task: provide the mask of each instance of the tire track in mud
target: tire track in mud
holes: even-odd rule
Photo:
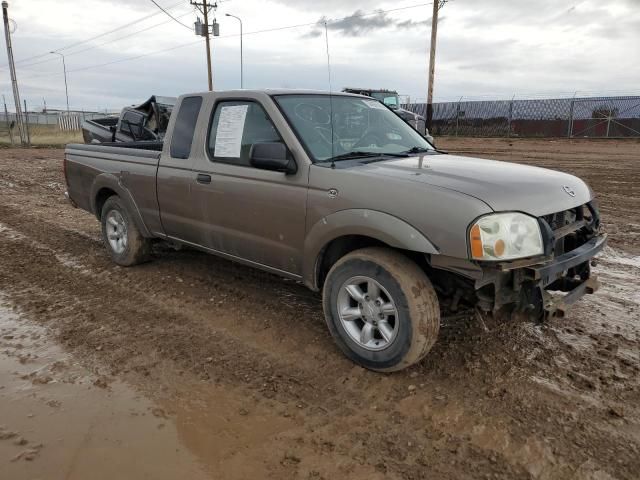
[[[353,395],[367,390],[366,374],[349,364],[345,370],[356,374],[345,377],[326,376],[319,367],[312,372],[295,368],[296,362],[282,361],[264,352],[252,350],[237,339],[200,322],[187,312],[178,313],[142,296],[133,282],[120,276],[123,269],[116,267],[102,267],[102,261],[58,251],[54,225],[39,226],[32,231],[51,243],[45,244],[7,225],[19,220],[20,214],[12,215],[2,207],[0,232],[6,240],[0,247],[5,269],[0,275],[0,288],[25,311],[39,314],[38,318],[54,326],[64,343],[111,365],[111,376],[130,370],[143,376],[152,375],[156,363],[168,359],[190,370],[201,378],[235,388],[245,388],[262,402],[274,401],[303,408],[306,427],[318,431],[313,441],[299,436],[288,441],[302,444],[307,457],[349,456],[354,438],[363,434],[361,430],[335,432],[335,423],[340,417],[348,418],[364,400],[363,395]],[[396,459],[376,464],[391,475],[397,467],[405,473],[409,467]],[[64,240],[87,241],[85,236],[64,232]],[[363,458],[366,444],[361,444],[358,455]],[[102,247],[89,240],[91,249]],[[184,354],[197,351],[195,358]],[[326,451],[328,443],[332,445],[330,453]],[[382,438],[387,435],[380,429]],[[157,346],[158,350],[149,354]]]
[[[147,361],[137,362],[135,358],[152,346],[174,346],[160,350],[158,354],[181,364],[203,378],[235,387],[242,385],[262,397],[286,403],[295,402],[306,409],[305,420],[315,432],[313,439],[298,437],[297,442],[316,456],[353,454],[364,458],[370,444],[384,443],[391,458],[385,462],[378,461],[372,465],[390,475],[395,471],[418,478],[428,456],[430,468],[437,469],[437,460],[429,454],[409,453],[395,446],[403,436],[416,452],[423,447],[421,428],[410,427],[416,419],[393,409],[389,412],[370,410],[363,419],[349,421],[351,427],[346,431],[337,427],[340,417],[347,419],[361,409],[360,404],[370,404],[371,389],[381,378],[347,365],[348,375],[340,377],[291,370],[291,363],[280,364],[260,352],[251,351],[231,337],[213,338],[207,334],[207,326],[180,315],[144,298],[128,280],[121,286],[113,283],[114,269],[118,283],[122,281],[119,267],[103,267],[101,261],[91,257],[78,257],[66,251],[56,257],[58,249],[54,225],[49,224],[45,229],[35,227],[32,231],[51,243],[45,244],[13,229],[3,232],[14,239],[0,247],[2,254],[28,253],[30,260],[26,266],[20,262],[6,264],[10,272],[15,266],[28,281],[11,285],[0,274],[0,285],[21,307],[39,312],[41,317],[48,318],[60,329],[62,339],[71,347],[92,352],[97,348],[111,353],[106,360],[111,366],[118,365],[112,374],[127,368],[144,376],[154,369]],[[392,401],[399,396],[406,396],[406,384],[399,375],[400,386],[390,381],[379,391],[377,402]],[[198,354],[214,360],[202,366],[189,364],[189,358],[182,358],[185,351],[200,350],[203,335],[207,345],[219,352]],[[83,241],[92,249],[102,247],[78,234],[63,232],[64,240]],[[399,434],[395,429],[389,432],[383,427],[390,413],[401,430],[412,433]],[[11,215],[6,208],[0,208],[4,225],[18,222],[19,214]],[[518,467],[487,463],[487,470],[517,471]],[[460,440],[442,432],[434,436],[445,438],[444,442],[458,445]],[[170,324],[148,326],[166,317],[174,318]],[[51,310],[42,311],[41,305],[51,306],[50,296],[58,297]],[[105,299],[123,296],[122,300],[106,305]],[[176,337],[183,337],[186,341],[175,345]],[[452,469],[448,466],[442,469],[443,476]],[[186,332],[175,325],[189,325]],[[66,274],[60,274],[61,266],[66,268]],[[133,318],[139,327],[131,328]],[[13,293],[25,288],[23,295]],[[433,426],[432,436],[440,429]],[[171,333],[161,331],[170,327]],[[200,332],[194,339],[193,331]],[[92,262],[99,268],[89,267]]]
[[[0,214],[5,222],[27,234],[30,242],[66,263],[82,269],[86,275],[113,277],[158,307],[207,319],[219,329],[225,329],[258,349],[284,349],[287,356],[291,355],[293,364],[314,357],[325,366],[329,357],[333,357],[334,366],[352,365],[337,355],[325,327],[318,296],[295,283],[195,251],[176,252],[165,248],[157,261],[133,268],[121,268],[111,263],[102,244],[81,233],[70,231],[51,222],[25,223],[20,212],[0,206]]]
[[[136,339],[136,326],[146,330],[146,336],[135,341],[145,340],[145,344],[156,344],[168,346],[163,354],[177,361],[181,361],[180,353],[184,351],[194,352],[193,364],[202,363],[201,375],[223,381],[229,376],[231,381],[245,383],[250,376],[261,389],[268,382],[274,390],[288,392],[286,385],[279,385],[274,379],[306,379],[310,387],[316,379],[312,372],[307,372],[264,351],[252,348],[230,334],[223,328],[194,317],[191,311],[184,309],[180,312],[175,308],[163,306],[165,299],[159,301],[139,292],[131,280],[120,275],[119,268],[95,270],[67,253],[61,254],[54,249],[0,224],[0,231],[6,240],[0,248],[4,258],[4,271],[0,277],[3,289],[13,296],[22,289],[28,291],[32,286],[52,297],[57,297],[57,305],[69,299],[64,327],[61,333],[72,347],[80,346],[84,340],[87,348],[106,347],[96,343],[90,334],[94,326],[100,328],[104,342],[104,326],[110,327],[111,334]],[[306,393],[304,385],[297,384],[298,388],[293,395],[293,400],[317,398],[318,392],[312,387]],[[122,356],[114,359],[117,365],[133,352],[122,352]],[[170,345],[177,337],[182,339],[179,345]],[[76,319],[78,331],[73,331]],[[111,341],[113,346],[118,345],[118,341]],[[26,251],[29,261],[24,262]],[[26,295],[16,294],[26,300]],[[30,306],[21,302],[23,308]],[[191,347],[186,348],[183,342]]]
[[[104,257],[94,252],[102,245],[74,232],[56,231],[55,224],[46,224],[46,228],[28,228],[34,239],[13,228],[0,227],[0,233],[10,240],[0,247],[8,271],[18,271],[27,280],[9,281],[4,274],[0,274],[0,284],[23,308],[34,309],[57,326],[64,341],[71,347],[91,351],[97,348],[109,353],[107,360],[110,365],[117,365],[112,374],[127,368],[142,375],[152,374],[154,366],[149,357],[160,363],[164,357],[176,362],[206,380],[248,389],[264,401],[274,400],[286,404],[294,402],[305,407],[305,421],[316,432],[313,439],[299,434],[296,441],[310,457],[327,455],[326,449],[334,449],[330,455],[363,456],[371,444],[385,443],[387,454],[394,460],[370,465],[388,474],[401,473],[404,478],[417,478],[427,464],[431,471],[439,471],[437,453],[443,448],[458,455],[461,449],[481,465],[483,458],[494,458],[483,466],[488,471],[507,471],[526,479],[526,469],[508,456],[515,455],[531,461],[518,447],[503,451],[483,444],[481,434],[471,447],[462,441],[464,426],[454,434],[446,420],[449,413],[424,416],[420,407],[414,412],[401,412],[394,408],[389,412],[367,411],[365,419],[349,420],[350,427],[346,432],[336,429],[337,417],[346,419],[359,410],[360,403],[370,404],[371,394],[366,394],[377,382],[377,376],[356,371],[353,379],[347,377],[342,384],[317,372],[292,367],[291,359],[284,362],[263,351],[252,349],[241,339],[196,318],[197,310],[190,305],[181,312],[167,305],[167,297],[157,301],[147,294],[154,289],[147,285],[144,291],[139,291],[139,281],[150,272],[110,266]],[[379,401],[403,401],[406,376],[399,375],[381,388]],[[20,214],[0,207],[3,225],[19,223]],[[466,425],[478,422],[478,417],[466,409],[464,401],[456,406],[464,414]],[[437,379],[427,371],[435,365],[431,359],[419,368],[425,376],[437,386]],[[387,414],[391,414],[398,428],[388,432],[384,427]],[[515,434],[509,434],[507,429],[500,434],[518,445]],[[450,465],[441,470],[444,479],[453,472]],[[428,433],[415,426],[421,423],[429,426]],[[30,261],[25,264],[17,254],[24,256],[26,251]],[[413,445],[413,448],[398,449],[397,444]],[[453,374],[453,379],[464,379],[466,375]],[[196,356],[190,357],[184,353],[196,351]],[[54,310],[41,311],[43,304]],[[83,249],[94,253],[82,256]],[[465,478],[461,469],[456,478]],[[155,355],[146,353],[157,348]],[[51,305],[52,295],[58,299]],[[324,390],[315,387],[324,384]],[[333,418],[326,417],[329,410]]]
[[[262,402],[274,401],[303,407],[306,427],[317,432],[311,438],[296,432],[285,434],[283,444],[297,444],[305,457],[314,462],[327,457],[345,457],[344,463],[355,454],[361,464],[368,446],[366,440],[353,452],[352,444],[358,436],[369,437],[370,421],[363,418],[347,431],[335,427],[339,417],[347,418],[356,411],[363,398],[349,400],[349,383],[342,385],[338,401],[332,402],[331,398],[336,392],[329,386],[329,397],[323,389],[323,378],[331,386],[336,379],[316,376],[283,363],[263,352],[252,350],[226,334],[208,329],[192,317],[164,309],[128,289],[128,282],[121,286],[109,269],[95,270],[68,253],[60,254],[50,246],[42,243],[7,225],[11,220],[5,209],[2,214],[0,253],[5,267],[0,274],[0,289],[24,311],[38,314],[38,318],[57,330],[62,341],[72,348],[106,361],[112,368],[111,376],[129,370],[144,376],[153,374],[153,359],[159,363],[165,358],[178,363],[202,378],[234,388],[245,388]],[[401,457],[384,462],[376,461],[370,468],[384,471],[393,479],[395,469],[405,473],[413,470],[406,464],[407,456],[404,452]],[[388,434],[379,426],[374,442],[384,440],[392,454],[397,433]],[[183,356],[188,351],[198,351],[197,359]],[[156,356],[148,352],[159,346]],[[412,467],[416,474],[422,467]],[[50,239],[52,231],[47,227]]]

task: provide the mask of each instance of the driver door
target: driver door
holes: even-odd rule
[[[256,99],[223,99],[218,100],[212,110],[206,148],[194,165],[191,195],[199,234],[198,243],[215,251],[297,276],[301,274],[301,255],[304,241],[308,171],[304,164],[298,161],[298,171],[294,174],[258,169],[251,165],[249,157],[252,145],[261,142],[284,142],[283,137],[272,121],[270,114],[278,115],[276,107],[270,103],[263,103]]]

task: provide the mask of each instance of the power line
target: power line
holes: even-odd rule
[[[80,50],[75,51],[65,54],[67,57],[82,53],[100,47],[126,39],[139,34],[166,24],[171,22],[171,20],[167,20],[150,26],[116,38],[94,45],[88,47]],[[27,64],[20,67],[22,68],[28,68],[37,65],[49,62],[57,59],[52,58],[51,59],[41,60],[37,62]],[[187,12],[177,16],[177,18],[181,18],[188,15],[192,14],[192,9]]]
[[[154,51],[134,56],[111,61],[105,63],[92,65],[69,70],[68,73],[83,71],[115,64],[138,59],[182,48],[200,43],[203,40],[196,40],[198,41],[182,44],[164,49]],[[23,77],[25,79],[45,77],[60,75],[55,73],[48,73],[46,74],[40,74]]]
[[[66,50],[71,48],[91,41],[97,39],[126,28],[140,22],[161,14],[161,12],[155,12],[155,13],[144,16],[128,23],[97,35],[62,47],[54,50],[59,51]],[[49,55],[50,51],[46,51],[48,52],[21,59],[14,63],[19,64],[30,60],[40,58]],[[183,0],[166,7],[166,9],[171,9],[183,4]],[[2,65],[5,67],[8,65]]]
[[[160,12],[155,12],[155,13],[144,16],[126,24],[116,28],[81,41],[76,42],[60,48],[55,50],[58,51],[65,50],[90,41],[100,38],[138,23],[152,17],[160,14]],[[174,4],[173,4],[165,8],[169,9],[173,8],[184,3],[180,1]]]
[[[150,0],[152,3],[173,20],[182,26],[192,31],[192,27],[189,26],[181,22],[176,18],[172,15],[154,0]]]

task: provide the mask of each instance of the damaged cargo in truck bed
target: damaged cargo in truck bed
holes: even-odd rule
[[[172,109],[176,101],[176,97],[169,97],[153,95],[145,102],[136,106],[125,107],[121,112],[119,117],[111,116],[85,121],[82,126],[84,142],[88,143],[156,141],[161,141],[165,135]]]

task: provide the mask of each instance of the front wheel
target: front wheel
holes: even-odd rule
[[[147,261],[150,255],[150,241],[142,236],[121,199],[116,196],[111,196],[106,201],[102,209],[101,217],[102,227],[103,241],[113,261],[117,264],[123,266],[132,266]]]
[[[422,269],[414,262],[400,253],[390,249],[375,247],[355,251],[341,258],[331,269],[326,278],[323,291],[323,306],[328,327],[337,344],[347,357],[366,368],[378,371],[396,371],[407,367],[417,362],[426,355],[436,341],[439,332],[440,316],[438,299],[431,283]]]

